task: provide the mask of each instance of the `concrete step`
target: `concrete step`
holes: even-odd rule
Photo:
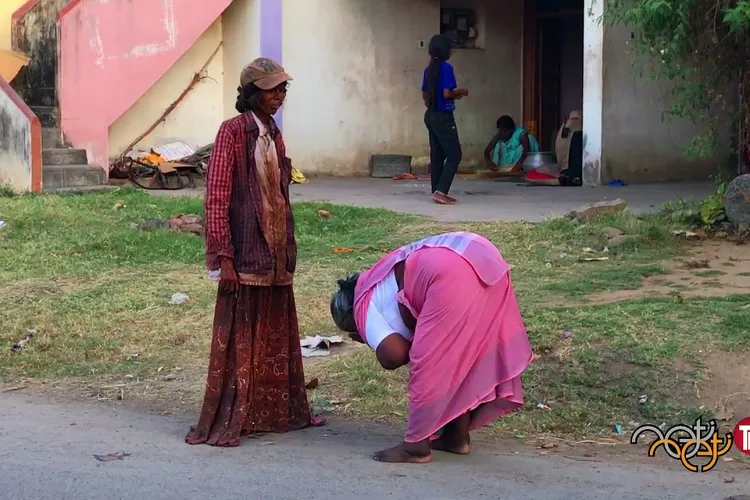
[[[29,106],[39,119],[43,127],[53,127],[57,126],[57,111],[55,107],[51,106]]]
[[[43,149],[52,149],[59,148],[63,146],[62,139],[61,130],[56,127],[42,127],[42,143]]]
[[[43,165],[43,192],[54,192],[61,189],[92,187],[93,186],[105,186],[105,173],[103,169],[94,166],[83,164],[78,165]]]
[[[43,149],[42,154],[42,161],[43,165],[79,165],[88,163],[87,154],[85,150],[79,149],[57,148],[51,149]]]

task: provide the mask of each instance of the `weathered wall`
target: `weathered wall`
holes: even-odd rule
[[[0,3],[0,50],[11,50],[12,48],[11,36],[12,20],[13,13],[23,5],[26,0],[2,0]]]
[[[663,98],[666,83],[653,81],[638,75],[639,68],[633,66],[631,31],[626,26],[604,28],[603,75],[602,182],[619,179],[629,182],[639,182],[706,179],[720,171],[720,165],[727,159],[713,158],[690,161],[684,156],[685,148],[700,129],[686,120],[674,120],[662,121],[662,111],[668,107]],[[584,112],[584,123],[589,119]]]
[[[57,13],[71,0],[31,0],[25,4],[13,14],[12,27],[12,49],[25,54],[31,59],[29,64],[16,79],[14,84],[19,93],[30,106],[56,106],[57,44]]]
[[[9,186],[17,192],[41,192],[41,126],[38,119],[15,91],[4,79],[0,76],[0,186]]]
[[[223,91],[223,105],[225,118],[229,118],[237,114],[235,107],[240,74],[243,68],[250,62],[261,55],[261,0],[234,0],[222,16],[222,27],[224,44],[223,49],[223,66],[224,70]]]
[[[160,117],[163,113],[180,95],[190,83],[195,75],[206,63],[222,41],[222,21],[216,21],[196,42],[158,81],[109,127],[109,154],[111,158],[123,152],[126,147]],[[213,141],[217,130],[224,116],[223,99],[223,65],[222,48],[209,65],[201,80],[156,129],[137,145],[138,148],[147,149],[175,140],[181,140],[195,147],[203,146]]]
[[[439,0],[307,0],[284,2],[283,64],[296,80],[291,85],[284,112],[284,131],[290,154],[298,168],[309,174],[362,175],[369,173],[369,155],[381,153],[410,154],[425,163],[429,145],[423,121],[424,108],[420,90],[422,75],[428,60],[426,45],[439,28]],[[455,6],[474,6],[480,18],[478,25],[484,28],[484,50],[457,50],[452,58],[459,84],[470,89],[471,95],[458,103],[456,115],[466,164],[476,163],[494,132],[496,118],[505,113],[521,119],[522,0],[455,0]]]
[[[61,12],[59,21],[60,45],[59,86],[58,90],[62,132],[66,141],[76,147],[86,149],[90,163],[106,169],[108,164],[109,127],[129,109],[170,70],[220,16],[232,0],[213,0],[209,2],[196,2],[192,0],[133,0],[113,2],[109,0],[74,0]],[[191,72],[201,69],[191,67]]]

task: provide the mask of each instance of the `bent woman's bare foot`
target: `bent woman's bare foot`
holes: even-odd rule
[[[431,462],[432,458],[429,448],[426,455],[419,455],[411,454],[407,449],[407,445],[402,442],[400,444],[390,448],[376,452],[374,456],[374,459],[381,462],[390,463],[403,463],[422,464]]]
[[[444,435],[437,439],[430,442],[432,450],[442,451],[462,455],[468,455],[470,452],[470,443],[465,440],[460,440],[456,438]]]
[[[438,439],[431,441],[430,445],[432,449],[462,455],[466,455],[470,453],[470,447],[471,439],[469,429],[471,419],[470,412],[466,412],[447,424],[444,429],[442,434]]]

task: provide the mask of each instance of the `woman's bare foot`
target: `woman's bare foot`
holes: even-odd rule
[[[400,444],[390,448],[376,452],[374,456],[374,459],[381,462],[390,463],[401,463],[422,464],[431,462],[432,458],[430,451],[428,450],[426,455],[417,455],[410,453],[407,449],[408,445],[402,442]]]
[[[430,445],[433,450],[438,450],[461,455],[466,455],[470,453],[470,443],[471,441],[469,429],[471,419],[470,412],[466,412],[447,424],[444,429],[442,435],[437,439],[430,442]]]
[[[444,194],[439,192],[435,192],[432,197],[433,201],[438,204],[445,205],[451,205],[457,202],[456,201],[456,200],[449,197]]]
[[[452,436],[444,435],[435,440],[431,441],[430,445],[433,450],[442,451],[462,455],[468,455],[470,452],[470,443],[465,440],[461,440]]]

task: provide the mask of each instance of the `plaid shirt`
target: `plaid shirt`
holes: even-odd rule
[[[291,181],[291,160],[286,157],[286,150],[282,135],[272,120],[270,125],[273,135],[281,172],[280,188],[286,202],[287,220],[286,262],[276,264],[264,236],[262,196],[257,176],[254,154],[255,144],[259,135],[259,130],[250,113],[245,113],[223,123],[218,131],[208,169],[205,202],[206,248],[206,260],[209,271],[220,269],[220,258],[233,259],[238,273],[253,275],[274,275],[274,265],[285,265],[288,272],[293,273],[296,267],[297,248],[294,233],[294,221],[289,200],[289,185]]]

